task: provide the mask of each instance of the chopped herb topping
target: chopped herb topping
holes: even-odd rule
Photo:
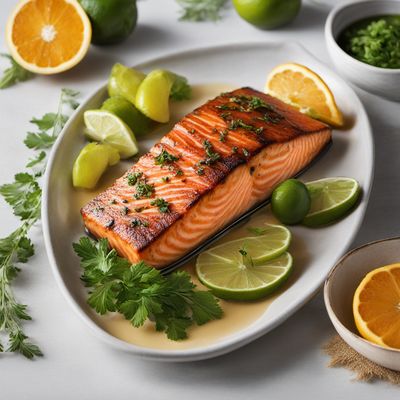
[[[196,130],[195,132],[195,129],[192,129],[188,130],[188,133],[191,134],[195,134]]]
[[[237,146],[233,146],[232,149],[232,153],[237,153],[238,151],[238,147]]]
[[[228,134],[229,133],[227,129],[224,129],[224,130],[220,132],[219,139],[221,142],[225,142],[226,141],[226,137]]]
[[[122,202],[123,203],[128,203],[128,200],[127,199],[123,199]]]
[[[161,198],[156,198],[155,200],[151,201],[150,205],[157,206],[160,212],[162,213],[166,213],[170,212],[169,205],[169,204],[165,199]]]
[[[245,148],[244,147],[242,151],[244,156],[247,157],[250,155],[249,151]]]
[[[176,170],[176,171],[175,175],[178,176],[182,176],[183,175],[183,171],[180,169]]]
[[[112,199],[110,202],[111,206],[112,205],[118,204],[117,203],[116,199]]]
[[[138,213],[142,212],[144,209],[144,207],[137,207],[133,209],[135,210],[134,211]]]
[[[204,164],[209,165],[210,165],[214,163],[221,158],[220,154],[214,151],[212,144],[207,140],[204,140],[203,145],[205,149],[207,156],[207,157],[203,162]]]
[[[129,212],[129,208],[125,206],[124,208],[123,206],[122,213],[123,215],[127,215]]]
[[[283,118],[281,115],[277,114],[273,116],[267,113],[264,113],[262,117],[258,117],[255,119],[265,122],[270,122],[275,124],[280,122]]]
[[[133,218],[135,219],[132,219],[131,224],[132,227],[141,227],[139,226],[148,227],[149,225],[150,224],[146,221],[143,221],[137,218]]]
[[[166,183],[168,183],[170,181],[170,177],[168,176],[164,177],[162,177],[162,181]]]
[[[135,199],[139,199],[145,197],[145,198],[149,198],[153,195],[154,191],[155,190],[153,185],[150,185],[148,184],[144,181],[138,181],[136,185],[136,194],[134,195]]]
[[[222,119],[227,120],[231,118],[232,116],[230,112],[223,112],[225,113],[221,113],[220,116]]]
[[[163,165],[177,161],[180,158],[171,154],[167,151],[163,149],[160,154],[156,157],[155,158],[155,164],[163,166]]]
[[[133,186],[134,186],[143,175],[143,173],[141,172],[136,172],[132,173],[129,173],[126,178],[127,180],[128,185]]]
[[[200,167],[198,169],[197,167],[196,173],[201,176],[202,175],[204,175],[204,168]]]

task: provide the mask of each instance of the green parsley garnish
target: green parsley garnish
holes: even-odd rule
[[[4,57],[9,59],[11,66],[4,70],[2,77],[0,77],[0,89],[4,89],[11,86],[15,85],[16,83],[25,81],[32,78],[34,76],[31,72],[26,70],[22,67],[8,54],[0,53],[0,56]]]
[[[128,173],[126,177],[128,185],[133,186],[134,186],[143,175],[143,173],[141,172],[135,172],[133,173]]]
[[[159,165],[163,166],[163,165],[177,161],[180,158],[171,154],[167,151],[164,148],[159,155],[154,158],[155,160],[155,165]]]
[[[31,342],[23,330],[22,321],[31,319],[27,312],[27,306],[18,302],[15,297],[12,286],[12,282],[20,272],[19,264],[26,263],[34,253],[34,246],[28,235],[31,227],[40,220],[41,200],[42,192],[39,183],[39,178],[45,172],[47,151],[54,142],[67,120],[70,113],[78,104],[75,98],[78,93],[67,89],[63,89],[61,95],[57,113],[49,113],[38,119],[30,120],[39,128],[39,132],[28,133],[25,142],[28,148],[38,151],[36,157],[29,161],[27,167],[33,169],[31,173],[25,172],[16,174],[14,183],[0,185],[0,193],[12,208],[14,213],[21,221],[21,225],[13,232],[6,237],[0,239],[0,333],[8,337],[8,345],[5,349],[0,342],[0,351],[18,352],[30,359],[42,355],[40,348]]]
[[[90,290],[88,304],[98,313],[102,315],[108,312],[120,312],[135,327],[141,327],[147,319],[153,323],[157,331],[164,332],[170,340],[182,340],[187,338],[187,329],[194,324],[202,325],[212,320],[221,318],[223,312],[213,294],[208,291],[198,291],[186,271],[179,271],[164,277],[157,269],[148,266],[143,262],[133,265],[127,260],[118,256],[115,250],[109,250],[107,239],[101,239],[97,242],[83,236],[78,243],[74,243],[73,247],[76,253],[80,258],[83,270],[82,279],[85,284]]]
[[[170,177],[168,176],[164,177],[162,177],[162,181],[166,183],[170,182]]]
[[[138,226],[148,227],[149,225],[150,224],[146,221],[143,221],[137,218],[133,218],[135,219],[132,219],[131,224],[132,227],[140,227]]]
[[[377,67],[386,68],[400,68],[400,16],[392,15],[394,16],[382,16],[365,19],[355,23],[345,30],[339,37],[339,45],[350,55],[360,61]]]
[[[180,20],[197,22],[210,20],[211,21],[216,21],[220,19],[220,12],[227,2],[227,0],[177,0],[177,3],[181,6],[182,10],[182,14]]]
[[[206,153],[207,156],[205,160],[204,160],[199,163],[203,163],[207,165],[210,165],[214,163],[220,159],[220,154],[214,151],[212,144],[207,140],[204,140],[203,145],[205,149]]]
[[[169,204],[165,199],[161,198],[156,198],[155,200],[151,201],[150,205],[157,206],[160,212],[162,213],[166,213],[170,212],[169,205]]]
[[[173,84],[171,88],[170,94],[170,98],[175,101],[178,101],[187,100],[191,98],[192,91],[191,87],[188,82],[188,80],[184,77],[170,72],[170,74],[173,80]]]
[[[138,181],[135,187],[136,191],[135,196],[134,194],[135,199],[139,199],[145,197],[145,198],[149,198],[153,195],[154,191],[155,190],[153,185],[148,184],[144,181]]]
[[[224,130],[220,132],[219,136],[219,140],[222,142],[225,142],[226,140],[226,136],[228,135],[229,131],[226,129],[224,129]]]

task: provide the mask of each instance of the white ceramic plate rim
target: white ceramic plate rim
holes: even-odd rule
[[[48,201],[50,174],[52,167],[62,143],[64,135],[72,121],[74,117],[71,117],[60,134],[54,145],[50,155],[44,180],[44,186],[42,200],[42,224],[45,244],[51,267],[57,283],[64,296],[75,311],[90,329],[101,339],[112,346],[145,358],[162,361],[189,361],[205,359],[221,355],[243,346],[260,337],[276,327],[292,315],[313,297],[322,286],[328,272],[324,274],[304,291],[304,295],[286,306],[286,310],[262,325],[258,324],[253,324],[234,336],[203,348],[197,348],[182,350],[162,350],[146,348],[131,344],[117,338],[106,332],[95,323],[81,308],[71,295],[62,277],[51,242],[49,226]],[[330,72],[338,82],[347,87],[353,94],[359,110],[368,127],[364,134],[368,136],[370,153],[368,156],[371,161],[370,171],[365,176],[365,180],[362,209],[359,220],[353,225],[352,232],[346,243],[344,252],[348,249],[359,229],[363,220],[371,190],[374,168],[374,148],[372,136],[372,132],[366,112],[358,97],[345,81],[318,60],[301,45],[295,42],[259,41],[227,44],[209,47],[202,47],[191,50],[178,52],[152,59],[133,67],[143,70],[147,65],[156,63],[161,65],[169,59],[180,57],[189,57],[193,54],[210,51],[224,50],[231,48],[254,46],[293,46],[302,51],[316,63],[320,68]],[[87,103],[99,92],[104,89],[105,85],[84,100],[76,112],[86,107]],[[331,261],[334,265],[337,260]]]

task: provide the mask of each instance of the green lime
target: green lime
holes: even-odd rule
[[[213,292],[217,296],[224,299],[239,300],[255,300],[263,297],[273,292],[285,282],[292,271],[293,261],[291,256],[287,251],[276,258],[257,265],[253,263],[249,252],[245,255],[237,251],[226,258],[212,252],[213,248],[199,255],[196,264],[196,270],[199,280]]]
[[[311,200],[311,206],[309,212],[302,222],[305,225],[312,227],[328,224],[344,216],[356,203],[361,193],[361,189],[357,181],[351,178],[339,177],[327,178],[307,183],[306,185],[310,194]]]
[[[301,0],[233,0],[234,7],[240,16],[249,23],[261,29],[274,29],[290,22],[296,17],[301,7]]]
[[[108,144],[118,150],[121,158],[128,158],[138,153],[138,148],[136,139],[130,128],[118,117],[109,111],[99,110],[87,110],[84,114],[84,119],[86,127],[86,135],[91,139],[99,142]]]
[[[117,164],[120,159],[118,151],[112,147],[106,144],[94,143],[89,143],[82,149],[75,162],[73,168],[73,186],[88,189],[93,189],[102,175],[108,167]]]
[[[137,13],[136,0],[79,0],[80,3],[90,19],[92,27],[92,43],[102,45],[117,43],[122,41],[128,37],[135,28],[137,20]]]
[[[283,223],[291,225],[299,223],[302,221],[309,211],[311,202],[307,187],[301,182],[295,179],[290,179],[285,181],[276,187],[272,194],[271,201],[271,206],[273,214]]]
[[[140,84],[143,80],[145,78],[145,74],[140,71],[127,67],[117,62],[112,68],[110,74],[108,84],[108,92],[110,97],[117,96],[122,96],[133,104],[135,104],[137,90]]]
[[[102,105],[101,109],[111,112],[125,122],[130,128],[134,132],[135,136],[142,135],[148,131],[150,123],[150,120],[139,111],[134,105],[124,98],[120,96],[116,96],[107,99]]]
[[[159,122],[164,123],[169,121],[169,99],[171,90],[174,80],[170,72],[162,70],[154,70],[146,76],[137,89],[135,106],[145,115],[152,120]]]

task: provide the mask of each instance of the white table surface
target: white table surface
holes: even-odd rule
[[[16,282],[16,291],[19,299],[28,304],[33,321],[25,324],[26,331],[40,346],[45,354],[43,358],[32,362],[14,354],[0,355],[0,398],[5,400],[88,399],[173,399],[177,398],[200,399],[312,399],[322,395],[324,399],[384,399],[399,399],[400,389],[381,382],[371,384],[354,382],[348,370],[327,368],[328,358],[321,351],[321,347],[334,332],[325,310],[321,294],[282,325],[262,338],[230,354],[206,361],[182,364],[172,363],[168,364],[145,361],[109,348],[92,335],[74,313],[56,286],[46,255],[40,229],[36,228],[32,235],[37,251]],[[117,61],[131,65],[171,52],[224,43],[270,40],[297,40],[322,60],[330,64],[324,44],[323,28],[326,12],[306,3],[296,21],[284,29],[272,32],[260,31],[240,20],[230,7],[225,11],[223,20],[217,23],[193,23],[177,22],[178,8],[173,0],[139,0],[139,24],[133,35],[123,44],[110,47],[93,47],[84,61],[72,71],[56,77],[40,77],[0,92],[0,183],[11,181],[13,174],[22,170],[31,153],[22,143],[26,131],[32,128],[29,123],[30,118],[56,109],[61,87],[77,88],[86,96],[104,82],[111,67]],[[357,90],[367,110],[374,129],[376,149],[376,170],[373,191],[365,220],[353,246],[372,240],[396,235],[399,231],[400,171],[400,158],[399,105]],[[0,202],[0,236],[6,236],[17,224],[8,207]],[[17,0],[1,0],[0,13],[0,31],[4,32],[6,18]],[[0,34],[0,51],[6,51],[4,35]]]

